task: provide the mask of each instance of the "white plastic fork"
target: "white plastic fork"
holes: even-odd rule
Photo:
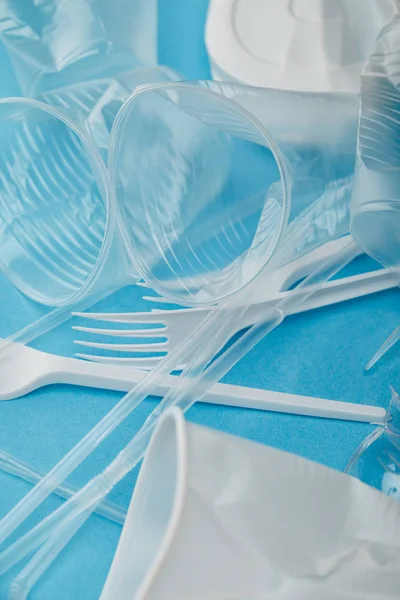
[[[109,351],[156,354],[148,357],[138,356],[124,357],[78,353],[78,357],[96,362],[128,365],[143,369],[151,369],[164,357],[159,354],[173,351],[196,327],[205,317],[210,308],[192,308],[194,309],[154,310],[150,312],[126,313],[74,313],[82,317],[113,323],[122,323],[134,325],[135,329],[118,329],[96,328],[84,326],[73,326],[75,330],[84,333],[122,338],[148,339],[147,343],[125,343],[101,342],[86,340],[74,340],[77,345]],[[393,273],[386,269],[379,270],[331,281],[321,285],[318,290],[300,305],[295,312],[303,312],[385,290],[397,286],[397,281]],[[274,288],[287,288],[304,276],[306,271],[313,266],[328,252],[335,251],[343,241],[337,240],[277,270],[274,274]],[[273,297],[253,305],[252,309],[247,312],[244,319],[238,324],[237,331],[253,324],[264,313],[287,295],[288,291],[278,291]],[[150,327],[140,329],[146,324]]]
[[[121,391],[126,392],[143,379],[147,372],[143,370],[115,365],[101,365],[80,360],[51,354],[19,344],[14,344],[8,356],[0,362],[0,402],[15,399],[46,385],[60,383]],[[303,415],[311,411],[320,417],[380,423],[385,419],[386,411],[382,408],[319,398],[301,396],[293,394],[221,383],[216,383],[203,399],[204,402],[229,406]],[[164,397],[176,383],[176,377],[168,375],[153,389],[154,395]],[[0,453],[0,468],[2,468],[2,462]]]

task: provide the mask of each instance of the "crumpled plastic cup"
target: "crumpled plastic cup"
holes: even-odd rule
[[[168,68],[154,67],[121,74],[113,78],[100,79],[62,87],[42,95],[40,101],[28,98],[0,99],[0,269],[24,295],[42,304],[56,306],[72,303],[102,290],[106,292],[124,284],[136,282],[138,278],[127,257],[117,223],[117,209],[106,166],[109,134],[115,117],[124,101],[138,85],[153,81],[167,81],[181,77]]]
[[[157,4],[156,0],[85,0],[5,0],[0,3],[0,39],[7,49],[24,95],[37,97],[43,91],[89,79],[108,77],[143,66],[155,65],[157,61]]]
[[[396,596],[400,583],[400,505],[357,480],[307,460],[246,440],[186,422],[178,409],[166,413],[153,436],[142,466],[115,557],[100,600],[197,600],[201,598],[224,600],[303,600],[392,599]]]

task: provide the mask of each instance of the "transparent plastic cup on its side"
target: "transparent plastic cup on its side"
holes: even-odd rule
[[[40,303],[59,306],[85,293],[85,288],[93,278],[103,258],[108,253],[115,226],[115,204],[110,193],[107,171],[103,161],[93,144],[76,123],[59,111],[35,100],[14,98],[0,101],[0,260],[2,272],[27,296]]]
[[[130,600],[135,597],[144,600],[194,600],[200,598],[265,599],[368,598],[372,580],[382,600],[396,596],[400,578],[399,506],[356,481],[322,465],[248,440],[186,422],[176,409],[166,413],[153,436],[141,468],[121,537],[100,600]],[[386,560],[370,560],[370,547],[379,555],[385,555]],[[321,569],[322,556],[328,565],[335,564],[335,569]],[[393,569],[388,577],[388,563]]]
[[[241,288],[257,274],[274,252],[276,260],[286,260],[348,231],[350,199],[355,156],[358,104],[353,95],[298,95],[215,82],[172,82],[138,88],[121,110],[114,124],[113,144],[110,148],[110,171],[124,227],[125,240],[140,273],[163,294],[180,303],[191,305],[218,301]],[[233,224],[228,221],[210,246],[196,246],[196,234],[211,215],[242,202],[244,198],[256,208],[251,220]],[[228,163],[230,176],[213,188],[203,184],[205,172],[209,184]],[[245,120],[265,126],[267,137],[263,140]],[[179,280],[192,275],[200,276],[196,286],[179,285]],[[133,194],[136,198],[134,219],[130,216],[129,203]],[[150,242],[154,235],[160,241],[156,247]],[[237,104],[237,115],[231,107]]]

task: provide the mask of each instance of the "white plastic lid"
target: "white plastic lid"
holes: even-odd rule
[[[359,92],[360,74],[365,61],[373,50],[377,34],[398,10],[394,0],[211,0],[206,31],[206,42],[214,79],[233,81],[255,86],[304,91],[326,91]]]

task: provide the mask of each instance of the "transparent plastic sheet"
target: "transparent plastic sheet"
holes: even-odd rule
[[[58,467],[49,474],[47,481],[43,480],[33,493],[22,502],[13,512],[13,517],[17,517],[18,519],[25,518],[27,508],[30,504],[30,511],[35,505],[36,507],[49,492],[49,483],[56,484],[58,477],[62,478],[66,476],[91,450],[96,439],[100,441],[125,418],[125,415],[132,411],[142,399],[146,397],[149,389],[148,384],[154,385],[154,381],[165,371],[166,372],[173,367],[174,361],[178,360],[189,348],[191,344],[191,339],[180,348],[178,352],[164,360],[160,368],[158,368],[149,376],[144,380],[144,384],[135,389],[134,393],[127,396],[108,416],[104,421],[97,426],[89,436],[78,445],[69,457],[62,461],[63,465],[62,469]],[[235,256],[231,256],[231,260],[225,273],[222,270],[222,275],[225,276],[225,289],[222,291],[226,292],[228,282],[230,287],[236,286],[239,289],[255,276],[267,259],[277,242],[276,224],[279,223],[276,218],[282,219],[283,212],[275,211],[284,197],[287,201],[289,197],[277,192],[277,188],[272,178],[269,185],[273,192],[270,196],[267,192],[265,204],[261,210],[261,214],[258,219],[259,227],[256,225],[255,234],[249,249],[243,255],[242,261],[241,254],[235,262]],[[222,309],[200,327],[193,335],[197,338],[196,336],[202,334],[202,338],[199,337],[199,345],[197,346],[198,358],[197,362],[194,361],[187,373],[192,377],[186,379],[181,378],[176,390],[169,394],[159,408],[165,408],[169,404],[177,401],[188,400],[194,401],[197,396],[193,397],[189,394],[193,391],[191,386],[200,382],[206,386],[211,384],[211,381],[206,378],[202,380],[202,372],[213,356],[225,343],[229,337],[230,325],[230,319],[234,320],[239,316],[240,312],[246,310],[246,308],[241,307]],[[203,95],[207,96],[205,102],[207,110],[203,112],[197,113],[196,118],[195,127],[198,127],[199,117],[204,116],[208,126],[210,114],[215,119],[215,116],[222,121],[222,130],[225,134],[227,123],[230,127],[229,131],[232,132],[232,123],[235,123],[236,131],[240,131],[240,149],[243,150],[243,138],[247,143],[250,138],[252,145],[260,134],[259,124],[246,112],[239,110],[236,104],[223,99],[216,94],[207,90],[200,90],[200,96],[198,90],[193,87],[183,84],[175,84],[171,86],[169,84],[164,87],[160,85],[160,90],[164,92],[172,87],[174,91],[182,92],[190,96],[194,93],[194,100],[199,100],[203,101]],[[133,448],[134,452],[124,453],[110,466],[110,470],[106,470],[97,480],[92,480],[91,484],[79,494],[76,499],[78,506],[79,526],[87,517],[89,513],[85,510],[85,506],[84,501],[89,504],[89,512],[93,509],[93,502],[98,502],[98,493],[95,491],[100,488],[102,494],[107,489],[114,484],[117,479],[132,468],[132,464],[133,456],[135,461],[139,460],[145,448],[151,428],[148,422],[144,428],[144,437],[139,436],[139,438],[133,441]],[[241,352],[245,352],[269,331],[279,324],[289,308],[290,302],[279,307],[265,318],[265,322],[259,324],[259,326],[252,329],[245,337],[245,343],[233,346],[234,351],[226,353],[229,358],[225,361],[213,363],[222,369],[220,371],[216,371],[211,368],[209,372],[214,376],[219,376],[229,368],[239,357]],[[157,150],[156,155],[149,153],[146,156],[146,162],[144,166],[149,169],[153,169],[153,163],[148,159],[152,158],[158,160],[170,159],[170,153],[162,154],[158,154],[160,146],[160,138],[155,137],[158,129],[168,142],[170,142],[170,127],[160,128],[160,121],[156,122],[156,127],[153,127],[154,121],[152,113],[155,106],[160,116],[159,107],[160,98],[163,102],[166,98],[163,93],[155,101],[155,105],[151,103],[147,102],[145,108],[148,112],[146,120],[136,118],[130,121],[130,126],[125,130],[125,123],[123,123],[124,131],[127,135],[127,140],[133,140],[133,145],[136,138],[132,134],[136,128],[142,134],[144,123],[149,127],[150,139],[151,142]],[[161,257],[159,254],[149,263],[160,278],[160,271],[163,276],[158,280],[164,286],[168,285],[168,281],[172,281],[171,273],[173,264],[170,260],[164,260],[166,256],[165,250],[167,246],[164,241],[168,241],[168,231],[163,231],[162,227],[166,222],[168,226],[170,222],[165,217],[165,213],[163,213],[159,222],[155,221],[156,226],[162,228],[157,231],[158,235],[152,238],[159,240],[159,246],[155,247],[156,253],[161,252]],[[311,279],[305,281],[304,286],[305,293],[303,297],[307,296],[306,286],[308,284],[327,279],[343,266],[346,262],[352,259],[356,255],[358,251],[352,243],[345,250],[341,256],[336,257],[311,277]],[[211,281],[207,281],[207,271],[205,271],[204,281],[205,285],[195,289],[186,286],[182,291],[186,303],[189,296],[191,303],[196,296],[198,301],[203,301],[205,291],[207,292],[205,300],[209,302],[211,289],[214,295],[216,292],[221,294],[223,277],[218,273],[215,280]],[[129,240],[132,248],[135,243],[146,250],[140,256],[140,261],[147,261],[152,248],[148,249],[146,239],[147,231],[142,229],[131,230],[135,225],[133,221],[128,221],[130,226],[129,233]],[[187,241],[183,234],[183,239],[177,239],[180,256],[177,252],[175,246],[172,257],[178,261],[174,264],[178,264],[181,269],[183,265],[185,268],[178,272],[174,273],[175,277],[175,283],[182,275],[182,271],[187,278],[187,269],[194,266],[184,260],[187,256]],[[157,216],[161,214],[157,209],[151,214],[146,208],[146,202],[157,201],[159,195],[150,193],[148,196],[146,188],[142,193],[140,199],[143,204],[142,214],[148,219],[152,214]],[[46,527],[53,525],[56,521],[57,514],[53,513],[46,521],[42,527],[35,528],[40,535],[35,541],[34,536],[30,537],[30,542],[37,546],[38,541],[42,542],[47,533]],[[11,514],[3,521],[2,536],[2,540],[11,532],[16,525],[15,519],[7,521]],[[121,176],[126,189],[129,190],[132,183],[132,172],[121,168],[118,172]],[[279,161],[282,170],[280,172],[283,176],[283,184],[287,186],[286,190],[290,191],[289,179],[285,180],[290,170],[289,165],[280,158]],[[145,95],[160,91],[157,86],[138,90],[132,98],[132,103],[136,102],[138,96]],[[186,186],[169,188],[174,192],[172,199],[179,200],[179,193],[180,189],[184,192],[183,196],[188,202],[187,190]],[[185,232],[188,221],[184,220],[185,226],[181,228],[175,226],[179,221],[180,213],[176,211],[173,214],[177,220],[174,224],[174,231]],[[172,120],[177,118],[174,109],[170,112],[171,107],[168,103],[171,98],[167,95],[167,116],[172,116]],[[131,154],[131,146],[128,144],[126,155],[128,159],[126,165],[132,165]],[[254,256],[257,260],[246,265],[246,259],[250,253],[254,253]],[[283,225],[289,216],[290,206],[286,205],[284,219],[281,221]],[[209,262],[198,262],[196,266],[196,274],[200,271],[199,266],[209,266]],[[48,551],[48,547],[44,547],[42,551],[36,556],[38,561]],[[262,140],[266,148],[271,147],[270,138],[266,137]],[[212,347],[209,346],[209,331],[213,331],[214,337]],[[153,427],[160,412],[156,411],[150,422]],[[71,523],[71,528],[68,532],[68,537],[74,534],[75,528]],[[328,155],[329,169],[332,169],[332,155]],[[270,212],[271,203],[270,199],[274,199],[275,210]],[[176,206],[171,202],[166,204],[173,212]],[[191,213],[186,211],[182,213],[186,220],[188,216],[190,221]],[[225,114],[219,112],[222,105],[228,114],[228,120]],[[148,278],[155,277],[150,270],[145,272]],[[216,103],[217,109],[214,114],[210,110],[214,103]],[[187,175],[193,176],[193,170],[182,171]],[[125,208],[124,197],[120,205],[122,212]],[[235,178],[240,174],[240,169],[234,169]],[[171,97],[179,101],[181,100],[180,94]],[[33,548],[27,545],[27,538],[22,541],[25,547]],[[162,180],[162,184],[166,182],[170,185],[174,183],[174,178],[171,183],[167,180]],[[63,546],[60,536],[58,544],[59,549]],[[125,113],[131,117],[129,105]],[[278,152],[274,144],[274,157],[276,157]],[[311,164],[315,165],[315,156],[313,154]],[[138,265],[138,269],[143,272],[143,264]],[[223,239],[226,239],[226,227],[223,232]],[[303,177],[307,170],[305,164],[305,169],[301,172]],[[251,264],[253,271],[242,267],[247,267]],[[264,227],[269,224],[275,223],[274,227]],[[188,115],[186,102],[184,113]],[[208,260],[209,256],[213,256],[210,250],[210,254],[204,258]],[[204,145],[208,153],[210,146]],[[191,116],[192,118],[193,110],[193,105],[191,105]],[[118,123],[122,122],[121,112]],[[179,157],[179,153],[175,152],[175,158]],[[165,173],[169,175],[170,171],[166,169]],[[7,561],[6,555],[3,555],[5,562]],[[183,118],[179,113],[181,123]],[[188,208],[189,212],[191,208],[190,202]],[[252,146],[250,146],[251,154],[253,151]],[[159,185],[158,179],[154,184]],[[261,148],[260,151],[265,152],[265,149]],[[158,171],[164,173],[163,168]],[[176,285],[173,286],[176,294]],[[82,510],[85,511],[82,519]],[[196,261],[199,256],[195,254]],[[222,322],[225,326],[220,328]],[[202,159],[202,153],[198,154]],[[240,167],[240,163],[234,163]],[[212,286],[206,286],[212,282]],[[138,455],[138,444],[140,451]],[[214,119],[213,125],[217,122]],[[75,502],[72,501],[72,508]],[[327,154],[322,154],[325,158]],[[124,165],[123,161],[119,165]],[[216,161],[212,161],[213,166]],[[188,163],[193,168],[193,164]],[[183,172],[178,170],[178,174]],[[264,263],[261,262],[263,256]],[[230,275],[235,275],[232,279]],[[262,218],[266,217],[265,222]],[[235,140],[230,143],[234,144]],[[321,165],[324,166],[323,160]],[[69,510],[68,506],[65,511]],[[204,106],[200,106],[204,110]],[[215,143],[212,147],[216,147]],[[131,234],[135,231],[135,235]],[[138,256],[137,252],[134,256]],[[209,347],[201,347],[205,345]],[[78,524],[74,521],[74,525]],[[183,388],[179,389],[181,385]]]
[[[367,370],[371,369],[390,349],[397,344],[400,339],[400,326],[393,331],[368,362],[365,368]],[[397,281],[399,281],[399,277],[397,275]]]
[[[400,80],[399,76],[400,54],[400,16],[397,15],[390,24],[383,29],[377,39],[375,51],[370,57],[361,78],[361,101],[355,181],[351,204],[351,231],[358,244],[371,256],[397,273],[400,283],[400,245],[398,232],[400,227],[400,158],[398,140],[400,128],[399,114],[400,100]],[[371,368],[398,340],[400,336],[399,327],[369,362],[366,368]]]
[[[106,0],[41,0],[34,2],[27,0],[4,0],[0,6],[0,39],[7,48],[24,95],[36,97],[45,91],[73,83],[83,82],[88,79],[108,77],[143,66],[155,65],[157,61],[157,0],[114,0],[111,4]]]

